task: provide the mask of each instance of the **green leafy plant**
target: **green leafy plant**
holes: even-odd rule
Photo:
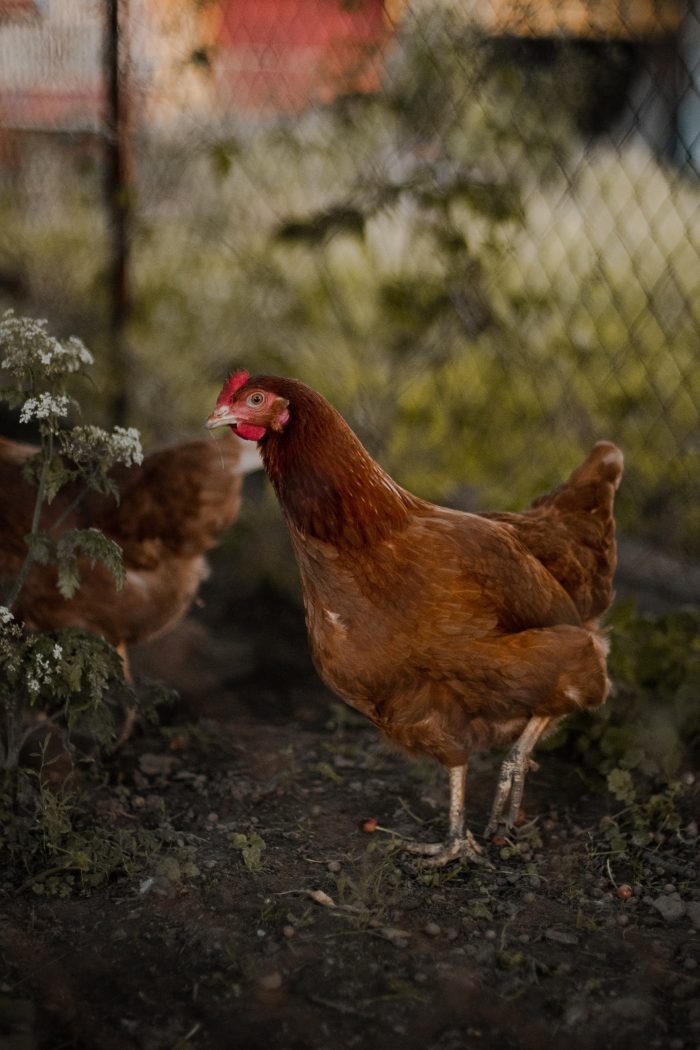
[[[262,870],[262,855],[267,845],[263,838],[256,831],[249,834],[241,833],[233,833],[228,837],[232,847],[240,851],[245,866],[251,873],[256,873]]]
[[[72,597],[80,585],[78,553],[94,564],[99,560],[112,572],[118,589],[124,582],[121,548],[95,528],[60,530],[65,519],[90,489],[117,497],[117,490],[108,473],[117,462],[129,466],[143,459],[137,431],[117,427],[110,433],[90,425],[69,425],[70,414],[80,409],[72,388],[85,377],[94,359],[79,339],[71,338],[61,342],[49,334],[47,323],[17,316],[8,310],[0,321],[0,362],[11,383],[0,390],[0,397],[19,412],[20,423],[32,424],[40,438],[36,453],[25,463],[24,476],[36,489],[30,529],[24,538],[27,552],[15,578],[0,581],[5,593],[0,592],[0,703],[3,714],[0,735],[0,769],[16,770],[23,748],[33,730],[32,711],[61,717],[69,733],[79,720],[103,744],[113,728],[105,700],[109,692],[135,704],[135,693],[124,681],[122,664],[115,650],[100,638],[72,629],[33,633],[15,618],[14,610],[34,563],[55,565],[58,591],[66,598]],[[50,527],[42,527],[42,512],[70,482],[77,494]]]

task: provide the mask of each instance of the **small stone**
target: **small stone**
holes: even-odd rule
[[[264,975],[259,979],[258,983],[261,988],[267,991],[271,991],[279,989],[282,984],[282,974],[278,971],[272,971]]]
[[[341,871],[342,866],[340,862],[336,860],[331,860],[327,865],[327,870],[332,873],[337,873]]]
[[[586,1021],[588,1017],[588,1010],[587,1005],[583,1002],[575,1002],[567,1010],[564,1017],[564,1022],[567,1027],[575,1027]]]
[[[457,939],[459,935],[459,932],[455,927],[451,927],[446,930],[446,936],[449,941],[453,941]]]
[[[288,939],[292,939],[296,934],[296,930],[294,926],[288,924],[283,927],[282,932],[284,937]]]
[[[219,815],[214,812],[210,812],[207,816],[207,821],[210,823],[218,823],[219,819]]]
[[[491,929],[487,929],[484,934],[484,938],[489,941],[495,941],[497,936],[496,930]]]
[[[523,899],[525,903],[530,904],[534,903],[535,899],[535,894],[529,891],[524,894]]]
[[[608,1004],[608,1011],[621,1019],[633,1024],[641,1024],[647,1022],[652,1012],[652,1006],[649,1001],[633,997],[621,997]]]
[[[686,906],[678,893],[674,893],[667,895],[660,895],[652,902],[652,906],[659,912],[664,920],[668,922],[674,921],[680,919],[686,912]]]
[[[431,937],[436,937],[440,935],[441,931],[441,927],[437,923],[433,922],[429,922],[425,924],[423,929],[426,934]]]
[[[630,899],[633,895],[633,890],[631,886],[627,884],[622,884],[617,887],[617,896],[622,900],[626,900]]]
[[[568,931],[558,930],[554,928],[548,928],[544,933],[545,938],[550,941],[566,945],[578,945],[578,936]]]
[[[676,891],[676,887],[673,883],[668,883],[664,885],[663,890],[665,894],[674,894]]]
[[[686,902],[686,912],[694,928],[700,930],[700,901]]]

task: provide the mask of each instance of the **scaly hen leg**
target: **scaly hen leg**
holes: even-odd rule
[[[550,716],[535,716],[530,719],[521,735],[511,749],[500,768],[498,783],[489,821],[485,833],[486,838],[492,836],[502,822],[509,830],[515,825],[522,800],[526,774],[529,768],[537,768],[530,755],[538,739],[552,720]],[[506,819],[502,820],[503,811],[509,798],[509,804]]]
[[[481,850],[469,830],[464,827],[465,792],[467,768],[467,764],[449,769],[450,785],[449,826],[448,836],[446,842],[436,843],[406,842],[401,847],[411,853],[430,857],[425,866],[440,867],[456,859],[470,859],[482,862]]]
[[[124,713],[125,715],[123,725],[115,742],[113,748],[114,751],[119,750],[127,741],[130,737],[134,727],[137,715],[137,711],[135,707],[127,706]],[[116,648],[119,655],[122,661],[124,678],[128,684],[133,686],[133,679],[130,668],[127,648],[125,643],[120,643]]]

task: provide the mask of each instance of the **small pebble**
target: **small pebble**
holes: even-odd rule
[[[296,930],[294,926],[290,925],[285,925],[282,930],[283,936],[288,939],[293,938],[296,934]]]
[[[329,872],[333,873],[337,873],[341,871],[342,866],[340,862],[336,860],[333,860],[328,863],[327,868]]]
[[[441,932],[441,927],[437,924],[433,922],[429,922],[425,924],[423,929],[426,934],[431,937],[437,937]]]
[[[633,895],[633,891],[632,887],[627,884],[622,884],[617,887],[617,896],[622,900],[626,900],[630,899]]]
[[[529,891],[524,894],[523,899],[525,903],[530,904],[534,902],[536,898],[534,892]]]
[[[487,929],[484,934],[484,938],[489,941],[493,941],[496,940],[497,935],[496,931],[492,929]]]
[[[676,892],[676,886],[671,883],[666,883],[663,888],[664,892],[670,894]]]
[[[258,983],[261,988],[265,990],[276,990],[280,988],[282,984],[282,974],[278,971],[273,971],[264,975],[259,979]]]
[[[446,936],[449,941],[453,941],[456,940],[459,934],[457,928],[451,927],[446,930]]]
[[[210,812],[207,816],[207,821],[210,823],[218,823],[219,819],[219,815],[214,812]]]

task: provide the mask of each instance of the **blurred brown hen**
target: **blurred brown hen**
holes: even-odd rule
[[[597,622],[611,601],[615,554],[613,498],[622,474],[622,455],[614,445],[600,441],[568,481],[520,514],[475,515],[439,507],[418,498],[396,484],[369,455],[339,414],[314,390],[295,380],[236,372],[223,388],[207,426],[230,426],[239,436],[258,441],[264,463],[285,515],[301,573],[311,651],[322,679],[349,704],[363,713],[393,741],[414,753],[431,755],[449,769],[451,790],[449,833],[447,843],[413,843],[407,848],[433,857],[433,865],[480,850],[463,823],[466,767],[473,750],[513,744],[502,766],[487,834],[502,822],[512,827],[519,809],[530,753],[540,735],[566,713],[602,704],[607,694],[606,643]]]
[[[257,451],[233,436],[227,441],[193,440],[171,445],[145,456],[142,466],[115,468],[110,475],[119,490],[119,499],[88,491],[75,503],[81,489],[68,484],[43,511],[40,528],[57,533],[73,528],[98,528],[122,548],[126,579],[122,590],[116,590],[114,576],[98,561],[93,567],[87,558],[79,558],[80,587],[72,598],[65,599],[58,590],[55,567],[34,563],[12,612],[30,628],[42,630],[74,626],[103,637],[120,650],[126,666],[126,646],[151,639],[174,625],[186,612],[207,572],[204,554],[215,545],[222,532],[234,522],[239,514],[243,476],[262,466]],[[0,508],[0,580],[4,591],[15,578],[26,556],[25,534],[29,533],[36,492],[22,477],[22,466],[38,450],[0,437],[0,487],[4,496]]]

